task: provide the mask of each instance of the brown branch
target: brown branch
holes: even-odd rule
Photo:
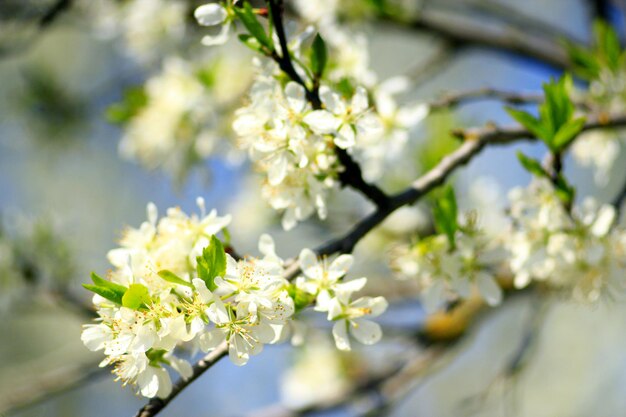
[[[157,398],[153,398],[143,407],[139,411],[134,417],[151,417],[156,415],[162,410],[186,388],[190,384],[206,371],[212,367],[217,362],[228,354],[228,346],[226,342],[224,342],[214,350],[210,352],[193,366],[193,372],[191,377],[187,379],[179,379],[174,385],[170,394],[165,399]]]
[[[368,233],[383,221],[398,208],[415,203],[424,195],[443,183],[456,169],[466,164],[486,146],[509,144],[521,140],[535,140],[530,132],[522,127],[515,127],[501,128],[494,125],[478,128],[452,131],[455,136],[464,140],[463,144],[456,150],[444,158],[434,167],[412,183],[410,187],[394,196],[390,197],[389,205],[374,212],[355,225],[346,235],[329,242],[316,250],[319,255],[329,255],[337,252],[346,253],[352,252],[356,244]],[[612,128],[620,126],[626,126],[626,115],[608,117],[590,118],[582,129],[585,131],[599,128]]]
[[[403,16],[398,16],[389,12],[383,11],[378,15],[381,21],[421,31],[431,32],[436,34],[453,45],[469,45],[485,47],[516,54],[535,59],[560,69],[566,69],[570,67],[571,63],[564,47],[560,44],[558,39],[551,39],[528,31],[524,28],[509,26],[504,29],[487,25],[483,22],[461,16],[455,16],[449,11],[436,10],[424,7],[418,15],[407,19]]]
[[[405,205],[413,204],[426,194],[445,182],[454,171],[468,162],[479,153],[486,146],[508,144],[524,139],[533,140],[532,134],[523,128],[518,127],[501,128],[491,125],[486,127],[454,131],[456,136],[465,140],[463,144],[455,151],[442,159],[436,166],[414,181],[406,190],[389,198],[389,205],[382,207],[378,207],[376,211],[361,221],[347,234],[320,247],[316,251],[320,256],[338,253],[346,253],[351,252],[359,241],[397,209]],[[181,379],[175,384],[171,394],[163,399],[154,398],[137,413],[135,417],[151,417],[156,415],[172,401],[180,392],[228,353],[228,348],[225,343],[208,354],[193,367],[193,375],[187,380]],[[600,128],[612,128],[620,126],[626,126],[626,115],[611,117],[592,118],[583,126],[583,131]],[[287,266],[286,275],[288,279],[294,278],[299,272],[298,262],[294,260]]]
[[[481,100],[497,99],[508,104],[537,104],[543,102],[544,98],[543,94],[535,93],[530,94],[499,90],[494,88],[485,87],[472,90],[455,93],[449,93],[445,94],[440,98],[430,102],[429,107],[436,110],[453,107],[470,102]]]
[[[284,73],[304,88],[307,99],[311,104],[313,108],[318,110],[323,108],[317,84],[314,88],[309,88],[306,83],[297,72],[293,64],[288,47],[288,43],[283,24],[283,4],[282,0],[268,0],[268,5],[271,11],[272,21],[282,50],[281,56],[274,51],[270,56],[279,66]],[[343,167],[343,171],[339,172],[339,180],[343,186],[349,186],[360,192],[378,207],[385,207],[388,203],[388,196],[378,187],[365,181],[360,167],[348,152],[344,149],[336,148],[335,152],[339,160]]]

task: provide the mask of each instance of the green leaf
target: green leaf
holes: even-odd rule
[[[249,48],[254,51],[259,53],[263,53],[263,47],[259,41],[254,37],[252,35],[246,34],[239,34],[238,37],[241,42]]]
[[[204,86],[208,88],[212,88],[215,84],[216,82],[215,77],[215,73],[209,68],[202,68],[198,70],[197,70],[195,74],[197,78]]]
[[[313,73],[317,78],[321,77],[323,73],[327,63],[328,56],[326,44],[319,33],[315,36],[310,53],[311,69]]]
[[[127,288],[121,285],[114,283],[99,276],[96,273],[92,272],[91,277],[93,284],[83,284],[84,288],[97,294],[103,297],[108,300],[120,305],[122,305],[122,298],[127,290]]]
[[[219,276],[224,277],[226,270],[226,254],[223,246],[220,240],[213,235],[209,245],[203,249],[202,256],[197,257],[197,269],[198,277],[205,281],[207,288],[212,291],[216,289],[215,278]]]
[[[526,156],[522,152],[518,151],[517,156],[520,162],[525,169],[532,174],[538,177],[544,177],[549,178],[548,173],[544,169],[539,161],[533,158]]]
[[[543,140],[549,136],[549,132],[547,132],[539,120],[527,112],[508,107],[505,108],[505,109],[511,117],[519,123],[537,137]]]
[[[601,65],[595,55],[591,51],[574,44],[567,44],[566,47],[570,60],[574,67],[574,71],[582,78],[589,80],[595,79],[599,76],[601,69]]]
[[[104,298],[118,305],[122,305],[122,297],[124,296],[108,288],[104,287],[100,287],[96,285],[88,284],[81,284],[84,288],[99,295]]]
[[[610,24],[601,20],[597,20],[594,24],[594,34],[598,57],[603,60],[606,65],[611,71],[615,72],[620,69],[620,62],[621,48],[618,35]]]
[[[138,87],[133,87],[126,90],[121,102],[111,105],[106,111],[106,118],[110,123],[119,124],[123,124],[131,120],[148,102],[148,96],[143,86]]]
[[[458,229],[458,210],[453,187],[449,186],[443,190],[442,197],[436,200],[433,209],[433,215],[436,228],[438,232],[446,235],[452,247],[455,247],[455,234]]]
[[[150,304],[151,298],[149,293],[148,288],[141,284],[131,284],[130,286],[122,298],[122,304],[123,306],[131,309],[136,310],[142,307],[145,307]]]
[[[583,128],[586,120],[584,117],[579,117],[581,118],[573,119],[562,125],[553,138],[552,143],[553,147],[557,150],[561,150],[565,147],[569,145],[574,138],[578,135]]]
[[[193,286],[190,282],[186,281],[178,276],[172,272],[168,270],[162,270],[158,272],[159,276],[166,281],[179,285],[187,286],[188,287],[193,288]]]
[[[568,122],[571,118],[574,111],[574,107],[568,95],[568,87],[571,83],[571,78],[566,75],[556,82],[552,80],[548,83],[544,83],[543,87],[545,96],[545,101],[539,106],[539,110],[541,117],[541,121],[546,131],[549,132],[549,139],[545,140],[546,144],[552,148],[554,136],[561,126]]]
[[[262,26],[257,19],[252,7],[249,2],[245,2],[242,8],[236,7],[233,9],[250,34],[264,47],[271,51],[274,49],[272,40],[267,34]]]

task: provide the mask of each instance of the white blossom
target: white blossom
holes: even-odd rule
[[[511,214],[513,222],[510,238],[506,240],[511,256],[510,266],[515,276],[515,287],[522,288],[534,281],[544,282],[554,289],[569,291],[575,299],[586,302],[597,302],[603,296],[609,297],[618,294],[623,289],[626,264],[624,256],[624,231],[615,225],[616,212],[614,207],[607,205],[599,205],[593,198],[588,198],[568,212],[559,201],[552,187],[547,181],[535,180],[527,189],[516,189],[511,192]]]
[[[475,219],[468,215],[466,223],[457,230],[453,247],[446,235],[439,234],[422,239],[412,245],[400,246],[394,249],[391,264],[403,279],[417,279],[421,289],[424,306],[427,312],[432,312],[443,306],[443,302],[459,298],[469,298],[475,290],[490,306],[498,305],[502,299],[502,291],[496,280],[496,273],[505,258],[505,254],[498,246],[498,242],[494,241],[477,228]]]
[[[238,0],[230,0],[223,4],[220,2],[204,4],[196,8],[194,12],[194,16],[200,25],[211,27],[220,26],[219,31],[216,35],[205,35],[202,39],[202,43],[207,46],[220,45],[224,44],[228,40],[230,29],[234,16],[234,12],[231,11],[232,7],[235,6]]]

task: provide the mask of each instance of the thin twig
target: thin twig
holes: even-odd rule
[[[543,102],[544,98],[543,94],[535,93],[530,94],[499,90],[494,88],[486,87],[473,90],[444,94],[441,98],[431,101],[429,105],[430,109],[440,109],[453,107],[470,102],[481,100],[496,99],[509,104],[537,104]]]

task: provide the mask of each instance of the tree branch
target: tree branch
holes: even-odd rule
[[[527,94],[500,90],[488,87],[481,88],[455,93],[449,93],[445,94],[440,98],[430,102],[429,107],[436,110],[453,107],[470,102],[481,100],[496,99],[504,102],[508,104],[537,104],[543,102],[544,98],[543,94],[536,93],[532,94]]]
[[[510,26],[505,29],[487,26],[484,22],[453,15],[449,12],[434,10],[425,7],[415,16],[408,19],[386,11],[380,12],[379,17],[382,21],[421,31],[433,32],[454,45],[468,45],[481,46],[528,57],[542,62],[559,69],[568,69],[571,64],[566,51],[556,40],[530,33],[523,28],[518,28]]]
[[[288,43],[283,22],[283,4],[282,0],[268,0],[268,4],[271,11],[272,21],[282,50],[280,55],[274,51],[271,56],[279,66],[284,73],[304,88],[307,99],[311,104],[314,109],[322,109],[323,105],[320,98],[318,88],[309,88],[305,82],[300,76],[296,70],[293,64],[288,47]],[[375,185],[368,183],[364,180],[360,166],[354,160],[346,150],[336,148],[335,152],[344,169],[339,175],[339,180],[343,186],[349,186],[360,192],[378,207],[385,207],[388,203],[388,196],[379,188]]]
[[[416,180],[404,191],[391,197],[388,206],[379,209],[374,212],[355,225],[353,229],[343,236],[327,243],[316,250],[319,255],[329,255],[337,252],[346,253],[352,252],[356,244],[370,231],[381,223],[398,208],[415,203],[424,195],[443,183],[455,170],[468,162],[486,146],[507,144],[524,139],[529,140],[535,140],[530,132],[521,127],[515,127],[501,128],[494,125],[489,125],[484,127],[464,130],[454,130],[452,134],[465,141],[459,148],[441,160],[436,166]],[[600,128],[612,128],[626,125],[626,115],[590,118],[582,129],[585,131]]]
[[[210,352],[193,366],[193,372],[191,377],[187,379],[179,379],[174,385],[170,394],[165,399],[157,398],[153,398],[143,407],[139,410],[135,417],[151,417],[156,415],[162,410],[186,388],[190,384],[206,371],[212,367],[217,362],[228,354],[228,346],[226,342],[224,342],[214,350]]]

